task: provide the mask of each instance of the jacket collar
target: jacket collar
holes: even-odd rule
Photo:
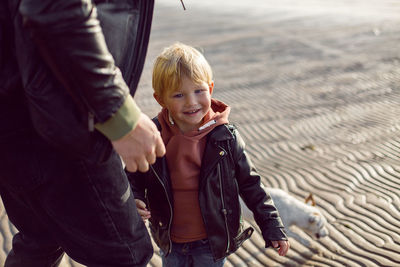
[[[210,131],[209,141],[214,142],[224,141],[228,140],[233,139],[233,135],[231,131],[229,129],[227,124],[222,124],[224,125],[217,126],[211,133]]]

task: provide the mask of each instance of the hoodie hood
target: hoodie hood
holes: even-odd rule
[[[215,99],[211,99],[211,108],[209,112],[204,116],[203,121],[200,127],[196,130],[184,133],[182,133],[178,127],[174,122],[167,109],[164,107],[158,115],[158,119],[161,125],[162,130],[161,133],[164,143],[167,146],[171,137],[175,135],[180,135],[197,139],[200,139],[208,133],[217,126],[228,123],[229,122],[228,118],[230,113],[230,107],[226,104],[221,101]]]

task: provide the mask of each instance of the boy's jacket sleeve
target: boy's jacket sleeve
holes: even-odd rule
[[[236,167],[235,170],[237,174],[236,177],[239,185],[240,195],[246,204],[253,213],[255,220],[261,231],[267,247],[272,245],[271,241],[284,240],[288,240],[284,230],[284,226],[277,210],[273,203],[271,196],[262,188],[261,179],[260,175],[257,172],[254,165],[251,161],[245,150],[245,144],[237,130],[235,130],[236,142],[236,146],[234,149],[234,159],[236,163]]]

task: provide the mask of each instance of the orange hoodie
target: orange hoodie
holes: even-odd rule
[[[158,119],[161,125],[161,135],[166,147],[166,157],[171,179],[173,197],[174,201],[173,205],[174,213],[171,231],[171,240],[178,243],[190,242],[207,238],[206,232],[201,214],[198,198],[199,179],[201,164],[208,133],[217,126],[223,124],[228,123],[228,118],[231,108],[219,100],[211,99],[211,109],[204,118],[202,125],[198,130],[182,133],[169,117],[168,111],[164,108],[158,115]]]

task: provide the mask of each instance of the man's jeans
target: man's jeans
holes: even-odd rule
[[[197,241],[185,243],[172,243],[172,251],[166,258],[163,254],[161,251],[162,263],[163,267],[222,267],[227,259],[225,258],[214,263],[213,257],[208,240],[206,239]]]
[[[92,163],[77,159],[50,147],[33,134],[25,134],[6,140],[0,140],[0,193],[9,218],[20,232],[13,237],[13,247],[7,258],[5,266],[36,267],[58,266],[64,252],[76,261],[88,266],[145,266],[153,254],[152,244],[144,224],[137,212],[133,196],[118,156],[111,148],[105,153],[102,162]]]

